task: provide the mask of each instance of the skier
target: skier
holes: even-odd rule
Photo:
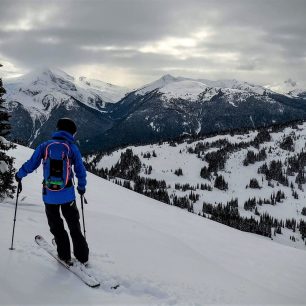
[[[77,260],[86,265],[88,261],[89,250],[86,240],[82,234],[79,220],[80,218],[75,199],[74,180],[74,175],[70,166],[74,165],[74,171],[78,181],[77,191],[82,197],[85,193],[86,189],[86,172],[79,149],[74,143],[74,139],[77,129],[75,122],[68,118],[60,118],[57,123],[57,131],[53,133],[52,139],[42,143],[38,146],[30,159],[24,163],[14,177],[19,184],[23,178],[37,169],[43,160],[44,173],[43,188],[43,201],[45,204],[45,210],[50,230],[54,236],[57,247],[58,257],[70,265],[72,264],[69,237],[64,227],[64,224],[60,214],[60,209],[67,223],[72,241],[74,254]]]

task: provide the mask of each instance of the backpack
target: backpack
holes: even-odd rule
[[[51,191],[60,191],[67,187],[68,184],[71,183],[70,176],[71,178],[71,150],[68,144],[64,142],[50,142],[46,147],[43,161],[44,187]]]

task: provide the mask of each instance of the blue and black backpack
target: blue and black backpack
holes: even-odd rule
[[[71,183],[71,149],[67,143],[58,141],[47,144],[45,151],[43,163],[44,187],[51,191],[60,191],[72,184]]]

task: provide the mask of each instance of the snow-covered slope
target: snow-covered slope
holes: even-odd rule
[[[14,208],[14,200],[9,200],[0,204],[0,272],[0,304],[60,305],[87,305],[91,304],[108,305],[155,305],[258,304],[303,304],[306,299],[305,285],[306,279],[305,268],[306,262],[305,251],[278,244],[269,239],[235,230],[174,207],[165,205],[89,174],[87,197],[89,204],[85,206],[86,226],[91,253],[91,267],[104,285],[98,289],[92,289],[87,287],[35,245],[34,237],[38,232],[51,240],[41,199],[41,169],[23,180],[24,189],[20,197],[20,204],[18,208],[14,251],[9,250]],[[11,153],[16,157],[17,167],[32,154],[32,150],[19,146],[17,150]],[[107,290],[110,284],[119,281],[122,286],[116,291]]]
[[[172,99],[176,99],[180,98],[191,101],[197,101],[199,95],[207,89],[206,85],[199,82],[188,80],[182,80],[184,81],[170,83],[162,87],[159,91],[163,93],[163,97],[168,100]]]
[[[95,94],[101,97],[102,100],[108,103],[115,103],[117,102],[125,96],[125,94],[129,92],[129,89],[124,87],[119,86],[108,83],[98,80],[94,79],[90,79],[82,76],[83,77],[79,77],[76,81],[76,84],[86,90],[95,95]]]
[[[117,120],[115,125],[103,134],[103,149],[107,150],[127,144],[147,143],[172,139],[187,134],[204,134],[248,127],[253,128],[292,121],[306,118],[306,104],[302,97],[295,97],[288,95],[282,95],[261,86],[235,80],[225,80],[213,81],[202,79],[192,79],[167,75],[139,89],[128,94],[114,106],[112,116]]]
[[[201,79],[197,81],[199,81],[204,83],[211,87],[215,87],[225,89],[234,89],[251,93],[256,93],[262,95],[267,89],[262,86],[242,81],[240,81],[233,79],[218,80],[214,81],[209,80],[205,79]]]
[[[306,99],[306,89],[295,89],[291,91],[288,94],[293,97],[301,98]]]
[[[173,98],[177,99],[178,98],[194,101],[199,100],[203,100],[203,97],[199,98],[199,94],[209,91],[210,93],[210,98],[215,95],[217,95],[219,91],[229,94],[235,94],[240,93],[249,94],[248,96],[256,94],[263,95],[265,91],[271,92],[270,90],[262,86],[236,80],[220,80],[214,81],[206,79],[193,79],[181,77],[174,77],[168,74],[155,81],[146,85],[139,89],[135,92],[136,94],[143,95],[154,90],[158,90],[161,94],[162,93],[165,100]],[[211,99],[205,99],[208,101]],[[215,94],[211,94],[212,92]]]
[[[238,198],[239,211],[240,215],[246,217],[253,217],[257,220],[261,219],[255,211],[244,210],[244,204],[249,198],[264,199],[271,199],[272,194],[276,195],[279,190],[284,192],[285,198],[275,205],[265,204],[257,206],[257,211],[261,216],[266,213],[275,218],[285,221],[292,218],[306,221],[306,215],[301,214],[306,207],[305,183],[297,184],[297,173],[290,173],[289,159],[304,151],[306,142],[306,122],[293,128],[289,127],[271,133],[271,140],[262,143],[257,147],[250,143],[258,136],[258,131],[252,131],[248,133],[235,135],[221,135],[194,141],[187,139],[181,143],[169,142],[144,146],[133,146],[129,147],[139,158],[142,166],[139,175],[146,178],[164,180],[168,187],[166,191],[170,198],[174,195],[188,198],[191,193],[199,195],[198,200],[193,203],[193,212],[202,214],[203,202],[215,204],[220,203],[225,204],[232,199]],[[215,178],[212,172],[210,179],[205,179],[200,176],[201,169],[209,164],[205,158],[207,154],[225,148],[228,144],[237,145],[233,150],[228,152],[224,169],[217,172],[223,176],[228,184],[228,189],[224,191],[214,187]],[[288,179],[288,187],[273,180],[269,182],[264,174],[259,174],[258,169],[265,163],[269,166],[272,160],[283,162],[282,171]],[[121,158],[121,154],[127,150],[124,148],[96,158],[89,156],[88,161],[96,169],[111,169]],[[305,250],[306,245],[298,231],[293,231],[284,227],[281,234],[273,237],[275,241]],[[264,149],[266,155],[265,159],[246,166],[244,164],[248,150],[257,154]],[[290,151],[280,148],[281,144],[289,135],[293,140],[293,147]],[[254,189],[247,187],[254,178],[259,182],[259,188]],[[176,184],[184,185],[188,183],[191,187],[184,191],[175,187]],[[211,191],[201,189],[201,184],[206,184],[211,187]],[[177,169],[182,169],[182,175],[178,176],[174,173]],[[147,170],[152,167],[151,173]],[[197,151],[202,145],[203,149]]]
[[[48,114],[56,104],[59,104],[63,101],[68,101],[72,98],[77,100],[84,104],[97,110],[100,110],[104,108],[106,103],[114,103],[120,100],[128,91],[128,89],[123,87],[117,86],[100,81],[87,79],[84,76],[77,79],[58,69],[42,68],[41,69],[33,71],[23,76],[16,78],[4,80],[4,85],[7,91],[6,99],[7,103],[14,101],[22,103],[25,107],[44,111]],[[50,96],[48,100],[52,99],[52,104],[46,110],[46,97]]]
[[[95,80],[88,80],[83,77],[76,79],[62,71],[57,69],[44,68],[14,79],[5,80],[4,85],[7,92],[5,96],[7,108],[11,115],[12,134],[11,135],[12,139],[17,139],[30,146],[34,147],[43,139],[51,136],[51,132],[55,129],[57,120],[64,116],[73,118],[77,122],[79,129],[79,137],[82,149],[88,149],[92,146],[97,146],[97,136],[107,129],[112,126],[112,121],[109,117],[110,108],[125,95],[128,89]],[[81,134],[85,131],[86,135]]]
[[[265,88],[272,90],[281,94],[286,94],[293,97],[297,97],[306,98],[306,84],[298,83],[290,78],[281,83],[274,83],[266,85]]]
[[[202,134],[246,127],[256,127],[306,118],[306,106],[303,93],[293,93],[289,95],[281,95],[261,86],[235,80],[223,80],[213,81],[205,79],[195,79],[165,75],[159,79],[136,90],[128,93],[128,89],[85,77],[75,78],[58,69],[43,68],[14,79],[5,80],[4,84],[7,91],[6,97],[6,106],[12,116],[10,120],[12,127],[11,139],[34,147],[50,135],[60,117],[67,116],[76,120],[79,127],[78,134],[81,149],[85,152],[97,150],[108,150],[126,144],[145,143],[173,138],[186,134]]]

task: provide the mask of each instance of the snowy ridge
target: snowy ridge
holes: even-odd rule
[[[174,138],[186,134],[202,134],[246,127],[257,127],[275,123],[282,123],[294,120],[306,118],[306,105],[300,93],[298,98],[288,95],[279,95],[261,86],[235,80],[227,80],[213,81],[201,79],[198,80],[167,75],[135,91],[126,94],[127,89],[116,86],[97,80],[83,77],[75,78],[59,70],[46,68],[6,82],[5,87],[7,89],[6,104],[12,116],[11,118],[12,130],[11,137],[33,147],[50,134],[50,130],[54,128],[58,119],[62,116],[69,116],[77,120],[81,131],[90,130],[89,137],[85,133],[79,134],[80,140],[80,146],[84,152],[109,149],[120,146],[124,144],[145,143],[152,141]]]
[[[163,98],[167,100],[181,98],[185,100],[195,101],[198,100],[199,95],[207,89],[207,87],[205,84],[194,81],[186,80],[185,80],[177,82],[169,83],[161,88],[160,88],[159,92],[163,93]]]
[[[235,90],[244,91],[251,93],[255,93],[261,95],[263,95],[265,91],[269,91],[267,89],[262,86],[240,81],[234,79],[230,80],[222,80],[212,81],[208,80],[204,79],[206,80],[198,80],[208,85],[214,87],[216,87],[224,89],[231,89]]]
[[[83,77],[77,80],[73,77],[58,69],[43,68],[17,78],[6,80],[4,85],[7,92],[5,96],[7,110],[12,114],[13,137],[20,139],[31,146],[39,137],[45,133],[50,133],[49,129],[44,127],[45,122],[57,121],[60,114],[66,113],[67,116],[82,112],[83,122],[89,121],[94,124],[100,124],[99,128],[103,130],[103,120],[101,120],[101,116],[106,113],[106,117],[110,107],[124,96],[128,90],[125,88],[106,83],[96,80],[89,80]],[[27,126],[26,130],[21,129],[20,126]],[[108,118],[105,118],[106,126],[108,125]],[[94,110],[94,113],[87,109],[88,107]]]
[[[288,94],[293,97],[298,97],[296,98],[300,97],[304,99],[306,99],[306,90],[304,89],[295,89],[291,91]]]
[[[8,251],[14,208],[14,200],[8,200],[0,204],[1,243],[0,248],[0,301],[2,305],[17,304],[37,304],[41,305],[70,304],[86,305],[91,304],[116,305],[153,305],[258,304],[283,304],[292,305],[305,303],[306,297],[304,285],[306,281],[305,271],[306,259],[304,251],[274,243],[269,239],[235,230],[228,227],[176,208],[165,205],[89,174],[87,196],[89,204],[85,206],[87,235],[91,251],[90,257],[92,268],[102,284],[101,288],[94,290],[80,283],[78,279],[63,268],[36,246],[33,238],[38,232],[51,240],[41,199],[41,169],[24,179],[23,184],[24,189],[20,197],[15,236],[15,251]],[[16,168],[29,157],[33,150],[19,146],[12,154],[16,157]],[[115,292],[108,290],[106,285],[118,280],[122,286]]]
[[[103,101],[110,103],[115,103],[122,99],[125,95],[126,94],[128,93],[129,89],[124,87],[118,86],[98,80],[94,79],[90,79],[82,76],[77,79],[76,84],[81,87],[88,91],[101,97]]]
[[[179,77],[178,78],[171,76],[173,75],[167,74],[166,74],[159,79],[142,87],[135,92],[136,94],[143,95],[151,91],[162,88],[168,84],[170,84],[174,82],[179,82],[187,79]]]
[[[306,84],[303,84],[296,82],[290,78],[289,79],[285,81],[282,83],[274,83],[266,85],[264,86],[267,88],[278,93],[283,94],[294,97],[305,97],[306,95]]]
[[[99,111],[104,108],[106,103],[115,103],[123,97],[128,90],[125,88],[94,80],[87,80],[86,78],[82,77],[78,80],[62,71],[58,69],[43,68],[17,78],[5,80],[4,84],[7,91],[6,99],[7,103],[17,101],[29,109],[33,110],[37,109],[44,110],[48,115],[54,106],[64,103],[72,99],[75,99]],[[52,105],[49,104],[51,100]]]
[[[144,95],[150,91],[157,90],[163,94],[163,100],[178,99],[178,98],[193,101],[199,100],[204,98],[204,101],[208,101],[220,91],[229,96],[231,101],[235,99],[235,95],[239,94],[241,100],[245,99],[251,95],[262,95],[266,92],[272,93],[272,91],[262,86],[236,80],[221,80],[213,81],[205,79],[194,79],[179,77],[174,77],[168,74],[151,83],[146,85],[135,92],[137,95]],[[203,96],[199,97],[200,93]]]

